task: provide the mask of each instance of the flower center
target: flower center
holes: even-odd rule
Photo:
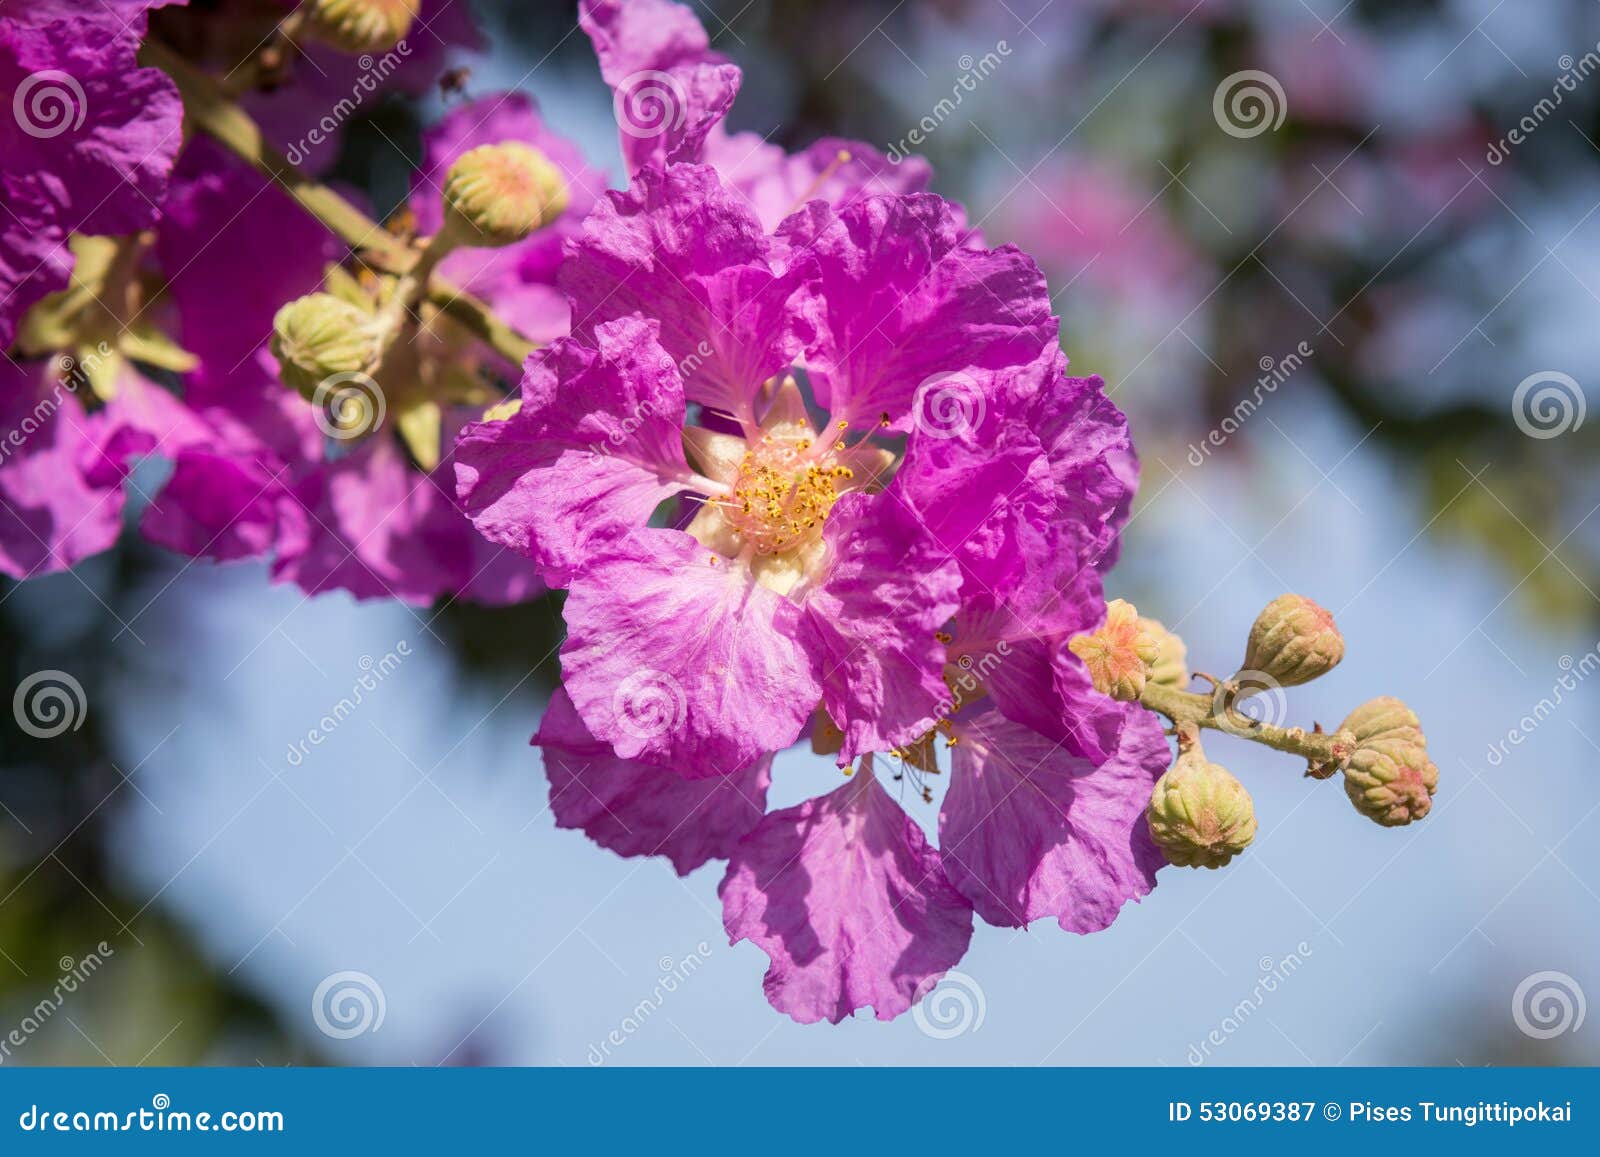
[[[788,437],[769,431],[743,455],[733,485],[733,493],[722,502],[728,523],[739,532],[744,544],[763,556],[790,552],[818,540],[825,519],[854,471],[837,462],[831,451],[814,457],[812,437]]]

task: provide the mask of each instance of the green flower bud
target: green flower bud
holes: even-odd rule
[[[319,40],[347,53],[354,54],[386,51],[396,46],[409,31],[418,14],[420,0],[314,0],[308,7],[307,32]]]
[[[1181,637],[1165,628],[1158,620],[1141,616],[1138,621],[1142,630],[1157,641],[1157,657],[1152,661],[1148,675],[1148,682],[1182,689],[1187,686],[1191,679],[1187,664],[1186,646]]]
[[[1098,630],[1072,638],[1067,645],[1084,662],[1096,690],[1120,701],[1136,701],[1144,691],[1149,668],[1161,656],[1161,645],[1158,637],[1146,629],[1134,606],[1119,598],[1108,603],[1105,622]]]
[[[568,203],[568,189],[561,171],[537,149],[517,141],[480,146],[461,155],[448,169],[443,194],[450,225],[460,230],[467,244],[494,247],[515,243],[560,215]]]
[[[326,293],[315,293],[287,303],[276,312],[270,348],[279,365],[282,382],[311,400],[323,382],[334,375],[362,373],[368,369],[379,353],[371,316],[350,302]]]
[[[1354,736],[1357,744],[1344,771],[1346,793],[1359,812],[1383,826],[1403,826],[1428,815],[1438,782],[1438,769],[1426,753],[1426,741],[1417,717],[1400,699],[1383,696],[1360,706],[1348,716],[1339,729]]]
[[[1181,866],[1213,868],[1224,866],[1253,841],[1257,828],[1252,799],[1242,783],[1224,768],[1208,761],[1198,743],[1193,741],[1166,773],[1157,781],[1146,813],[1151,837],[1171,863]]]
[[[1274,600],[1261,612],[1251,629],[1241,670],[1263,673],[1281,686],[1292,686],[1306,683],[1331,671],[1344,657],[1344,641],[1329,612],[1308,598],[1287,593]]]

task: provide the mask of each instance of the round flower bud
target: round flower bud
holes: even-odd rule
[[[1134,606],[1118,598],[1108,603],[1105,622],[1098,630],[1070,639],[1068,646],[1084,662],[1096,690],[1120,701],[1136,701],[1144,691],[1149,667],[1161,656],[1161,646],[1157,636],[1146,629]]]
[[[352,303],[327,293],[315,293],[284,304],[276,313],[270,349],[279,364],[282,381],[310,399],[322,383],[334,375],[363,373],[377,357],[378,351],[370,316]]]
[[[1383,826],[1404,826],[1427,815],[1438,783],[1438,769],[1426,753],[1426,740],[1416,716],[1400,699],[1383,697],[1359,706],[1341,725],[1340,730],[1355,736],[1356,745],[1344,770],[1346,793],[1359,812]]]
[[[1250,631],[1242,671],[1261,672],[1283,686],[1304,684],[1331,671],[1344,657],[1344,641],[1329,612],[1308,598],[1287,593],[1272,601],[1259,615]]]
[[[1148,682],[1182,689],[1191,681],[1187,664],[1186,646],[1181,637],[1165,628],[1158,620],[1141,616],[1138,621],[1141,629],[1157,641],[1157,654],[1150,667],[1148,674]]]
[[[308,7],[307,32],[319,40],[349,54],[381,52],[395,47],[410,30],[418,14],[420,0],[314,0]]]
[[[461,155],[448,169],[443,195],[450,222],[463,232],[467,244],[494,247],[515,243],[560,215],[568,203],[568,189],[561,171],[536,149],[517,141],[480,146]]]
[[[1147,823],[1151,837],[1171,863],[1181,866],[1216,868],[1225,865],[1253,841],[1257,828],[1252,799],[1241,782],[1218,764],[1208,762],[1196,743],[1156,782],[1147,811]]]

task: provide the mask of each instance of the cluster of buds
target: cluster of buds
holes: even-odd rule
[[[412,339],[434,314],[424,304],[431,275],[441,260],[458,247],[497,247],[515,243],[555,219],[568,206],[568,191],[562,172],[538,150],[518,141],[477,147],[463,154],[449,168],[443,188],[444,225],[434,236],[418,241],[415,262],[400,276],[380,276],[368,270],[358,279],[339,266],[328,270],[327,290],[288,302],[276,313],[271,346],[284,383],[318,405],[345,396],[341,387],[354,380],[364,393],[381,393],[395,403],[392,424],[420,466],[429,470],[439,461],[440,404],[460,397],[436,397],[432,382],[452,383],[462,377],[458,358],[442,371],[437,363],[447,359]],[[381,421],[364,421],[343,437],[370,434]]]
[[[1172,864],[1214,868],[1225,865],[1251,843],[1257,827],[1251,796],[1237,778],[1207,758],[1199,742],[1199,729],[1208,727],[1305,758],[1308,775],[1321,780],[1343,772],[1347,796],[1361,814],[1385,826],[1401,826],[1426,816],[1439,778],[1416,715],[1397,698],[1377,698],[1358,708],[1333,732],[1282,726],[1239,713],[1237,704],[1252,694],[1305,684],[1333,670],[1344,657],[1344,640],[1329,612],[1307,597],[1287,593],[1264,607],[1249,631],[1242,668],[1225,681],[1197,672],[1214,687],[1210,694],[1187,691],[1190,676],[1184,642],[1154,619],[1140,617],[1135,607],[1119,599],[1109,603],[1103,626],[1069,641],[1070,650],[1082,660],[1097,690],[1117,700],[1138,702],[1172,719],[1179,749],[1176,761],[1156,784],[1146,813],[1150,836]]]

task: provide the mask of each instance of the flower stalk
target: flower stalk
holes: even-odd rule
[[[1221,694],[1193,692],[1148,681],[1139,699],[1142,705],[1169,718],[1182,734],[1186,725],[1212,729],[1306,759],[1313,764],[1337,764],[1348,758],[1352,745],[1347,736],[1296,727],[1285,728],[1250,719],[1234,709],[1232,699],[1223,683]]]

